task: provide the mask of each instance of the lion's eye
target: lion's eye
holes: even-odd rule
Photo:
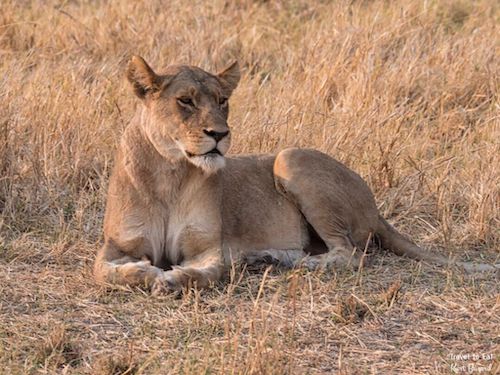
[[[227,97],[220,97],[219,100],[219,105],[222,107],[227,105],[228,99]]]
[[[188,97],[182,97],[177,99],[178,103],[183,106],[187,106],[194,107],[194,103],[192,99]]]

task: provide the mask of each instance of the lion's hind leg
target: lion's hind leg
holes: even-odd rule
[[[370,237],[371,228],[378,223],[378,213],[370,191],[360,177],[338,162],[326,155],[314,150],[286,149],[277,155],[274,165],[275,182],[277,190],[295,204],[313,230],[315,236],[324,243],[326,252],[321,254],[314,254],[302,260],[302,265],[310,269],[323,268],[348,268],[355,269],[360,265],[361,255],[356,251],[354,237],[361,243]]]
[[[301,250],[271,250],[251,251],[244,253],[243,260],[247,265],[261,264],[263,263],[285,268],[303,267],[310,270],[338,268],[356,268],[360,263],[359,255],[352,246],[348,245],[344,246],[332,246],[326,253],[311,255]]]

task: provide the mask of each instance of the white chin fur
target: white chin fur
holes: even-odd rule
[[[226,162],[224,157],[219,155],[204,155],[202,156],[194,156],[189,158],[189,161],[196,166],[200,168],[205,172],[210,174],[215,172],[224,167]]]

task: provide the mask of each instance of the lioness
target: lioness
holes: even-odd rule
[[[240,79],[238,63],[234,63],[216,76],[193,66],[171,66],[161,75],[155,73],[141,57],[135,56],[128,63],[127,77],[142,104],[126,129],[117,152],[116,163],[110,181],[104,225],[105,242],[98,254],[95,264],[95,277],[99,282],[152,287],[156,290],[179,290],[190,284],[202,288],[218,280],[231,260],[242,257],[251,260],[270,257],[290,265],[300,264],[309,268],[358,266],[360,258],[355,249],[363,249],[370,238],[378,237],[382,246],[400,255],[444,265],[451,264],[446,258],[425,251],[404,237],[380,216],[370,189],[360,176],[329,156],[315,150],[291,148],[274,155],[224,156],[229,149],[231,136],[228,124],[228,100]],[[466,269],[494,269],[490,266],[458,263]]]

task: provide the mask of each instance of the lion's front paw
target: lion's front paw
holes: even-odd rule
[[[131,285],[137,285],[149,287],[155,282],[157,278],[161,276],[162,272],[159,268],[152,266],[149,261],[140,261],[138,262],[130,262],[119,265],[115,265],[111,264],[111,268],[113,271],[112,277],[116,280],[121,281],[121,283]]]
[[[183,286],[175,276],[174,272],[172,270],[166,271],[160,276],[156,278],[151,288],[151,291],[154,296],[161,295],[173,292],[178,292],[182,290]]]

